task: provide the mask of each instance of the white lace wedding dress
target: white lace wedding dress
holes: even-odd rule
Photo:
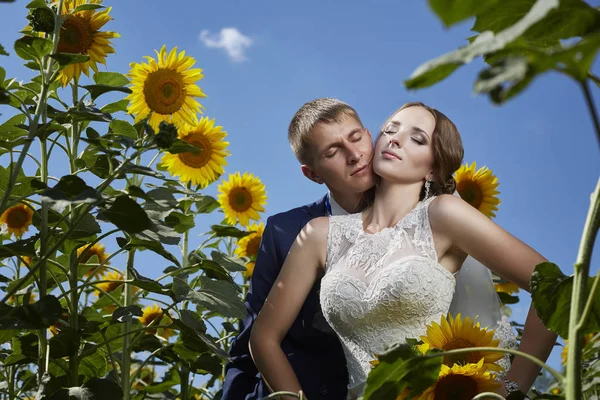
[[[362,394],[374,355],[382,353],[389,347],[410,338],[418,339],[426,333],[426,325],[433,321],[439,322],[440,317],[448,312],[455,289],[455,276],[438,263],[428,216],[428,207],[433,197],[421,202],[394,226],[375,233],[364,232],[361,214],[330,216],[326,270],[321,282],[320,300],[324,317],[339,337],[345,353],[349,377],[349,399],[354,399]]]

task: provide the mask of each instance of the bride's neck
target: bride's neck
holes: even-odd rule
[[[365,211],[365,219],[364,217],[365,227],[370,226],[371,230],[377,231],[387,227],[391,227],[397,224],[397,222],[411,211],[419,201],[422,186],[421,182],[410,184],[389,183],[382,181],[376,191],[375,198],[373,204],[369,209]]]

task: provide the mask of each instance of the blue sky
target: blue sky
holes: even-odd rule
[[[502,203],[494,221],[562,267],[564,273],[571,273],[592,191],[598,179],[600,168],[598,145],[580,88],[568,78],[552,73],[536,79],[527,91],[502,107],[493,106],[486,97],[473,95],[472,84],[482,64],[480,59],[460,69],[447,80],[431,88],[416,92],[406,92],[402,83],[421,63],[463,45],[470,32],[471,21],[446,30],[424,2],[377,1],[368,3],[352,0],[341,2],[310,0],[289,3],[273,0],[255,2],[222,0],[217,2],[130,0],[104,2],[112,7],[113,20],[105,28],[120,33],[122,37],[113,41],[117,54],[108,58],[108,70],[126,73],[130,62],[138,62],[164,44],[169,48],[177,46],[195,58],[206,76],[199,84],[208,97],[202,101],[206,108],[206,115],[214,118],[228,133],[231,154],[226,172],[249,171],[259,176],[266,185],[268,193],[267,216],[318,199],[327,190],[304,178],[287,142],[287,126],[295,111],[305,102],[317,97],[337,97],[353,105],[372,132],[400,105],[409,101],[421,101],[442,111],[456,123],[463,137],[466,161],[488,166],[499,178]],[[11,49],[26,21],[25,0],[0,6],[1,42],[12,55],[0,59],[9,76],[26,79],[31,75]],[[235,28],[247,45],[241,53],[228,54],[225,49],[207,46],[223,28]],[[516,319],[522,323],[530,296],[522,295],[522,302],[514,308]],[[153,261],[143,271],[144,275],[155,277],[167,266]],[[197,219],[192,246],[197,243],[196,233],[220,218]],[[593,259],[593,274],[598,271],[598,256]],[[593,90],[597,107],[600,94],[596,86]],[[213,184],[206,192],[214,195],[217,187]],[[11,112],[3,107],[1,121]],[[558,361],[556,352],[550,362],[556,366]],[[600,75],[598,62],[592,69]]]

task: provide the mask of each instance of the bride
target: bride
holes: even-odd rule
[[[363,392],[373,358],[394,344],[425,335],[427,325],[449,312],[456,289],[456,277],[467,255],[471,255],[497,274],[527,290],[534,267],[545,260],[541,255],[505,231],[470,205],[452,194],[456,188],[452,175],[461,165],[463,154],[462,142],[455,126],[444,114],[421,103],[408,103],[401,107],[386,123],[376,143],[373,158],[373,169],[380,178],[372,204],[360,214],[316,218],[309,222],[299,234],[253,327],[250,342],[251,353],[255,363],[271,390],[298,392],[302,389],[279,344],[295,319],[315,281],[321,279],[320,299],[323,315],[338,336],[344,349],[349,375],[348,399],[358,398]],[[527,317],[520,350],[546,361],[557,337],[544,327],[532,306]],[[505,394],[516,389],[527,392],[539,372],[538,366],[521,357],[515,357],[499,392]]]

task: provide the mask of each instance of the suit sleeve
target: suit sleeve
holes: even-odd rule
[[[237,338],[233,340],[229,354],[232,360],[226,366],[226,373],[222,400],[244,400],[247,394],[253,393],[260,380],[257,369],[250,355],[248,343],[253,324],[269,293],[281,269],[281,264],[276,251],[275,239],[276,235],[272,218],[269,217],[262,238],[254,269],[245,303],[247,313],[245,321],[241,324],[240,333]]]

